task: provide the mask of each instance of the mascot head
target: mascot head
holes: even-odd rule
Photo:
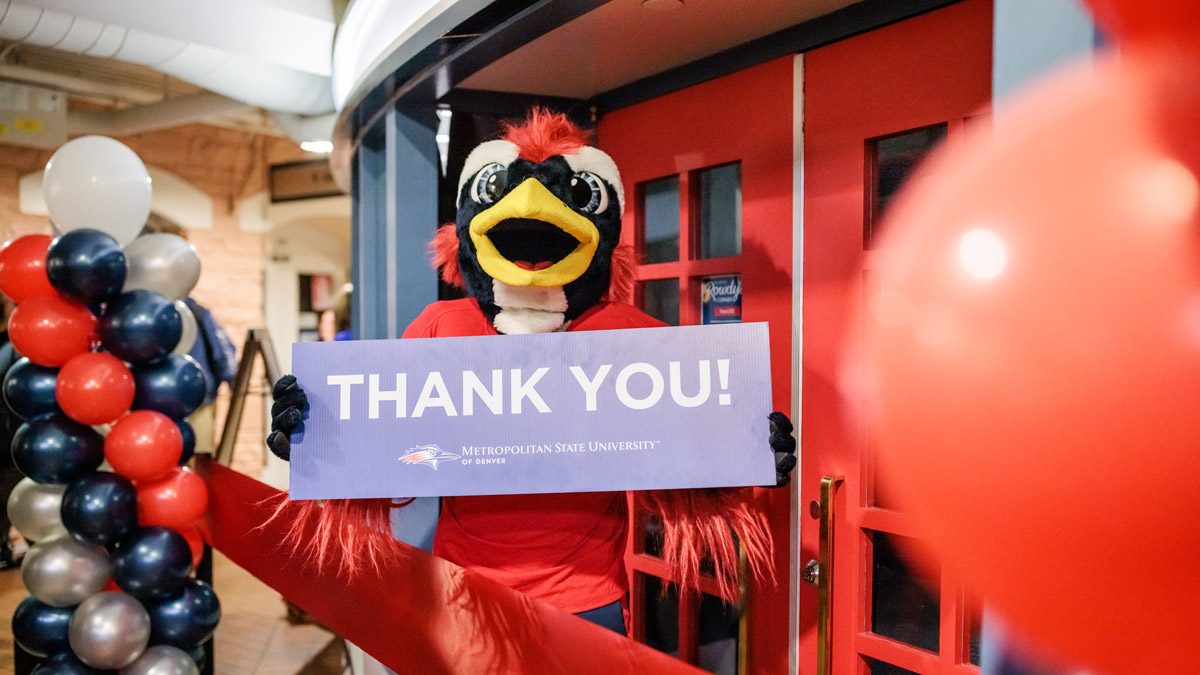
[[[500,333],[513,334],[556,331],[607,296],[621,297],[632,279],[628,249],[618,248],[624,199],[621,180],[616,165],[606,153],[587,145],[588,135],[562,115],[535,109],[523,124],[506,126],[502,138],[482,143],[469,154],[458,182],[456,224],[441,229],[433,246],[435,261],[447,281],[462,286],[471,294]],[[611,290],[615,279],[622,292]]]

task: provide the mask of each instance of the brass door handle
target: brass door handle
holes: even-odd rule
[[[833,580],[834,526],[834,501],[837,487],[843,480],[843,476],[824,476],[821,480],[820,495],[819,500],[812,503],[810,510],[811,515],[819,520],[818,547],[817,559],[807,562],[801,573],[802,580],[816,587],[818,596],[817,639],[817,663],[816,674],[821,675],[830,675],[832,671],[831,594]]]

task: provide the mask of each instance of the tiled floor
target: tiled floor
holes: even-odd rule
[[[219,554],[214,555],[214,585],[222,605],[222,618],[215,635],[215,672],[219,675],[332,675],[350,671],[343,668],[345,657],[341,641],[324,629],[311,624],[293,625],[287,621],[285,606],[279,595]],[[13,645],[9,617],[26,594],[18,570],[0,572],[0,675],[13,675]]]

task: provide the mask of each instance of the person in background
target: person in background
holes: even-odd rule
[[[350,311],[351,303],[352,284],[346,284],[342,291],[334,301],[333,306],[322,311],[319,316],[317,329],[319,341],[344,341],[352,339]]]
[[[196,434],[196,453],[212,453],[215,448],[215,408],[213,404],[221,384],[225,383],[232,387],[237,373],[238,363],[236,347],[210,311],[189,296],[184,302],[195,317],[197,326],[197,338],[188,354],[197,362],[205,376],[206,390],[204,403],[187,418]],[[152,212],[141,234],[160,233],[172,234],[187,239],[186,230],[173,222]]]
[[[195,317],[197,325],[197,338],[188,354],[200,365],[206,380],[206,394],[202,406],[188,418],[197,434],[197,452],[213,451],[215,439],[215,408],[213,403],[222,382],[232,387],[237,374],[238,364],[236,348],[210,311],[189,297],[183,300]]]
[[[11,445],[12,437],[22,422],[5,402],[0,408],[0,443],[5,450],[0,453],[0,504],[6,504],[10,493],[23,477],[13,461],[11,453],[7,450]],[[6,509],[0,509],[0,570],[17,568],[27,546],[20,534],[12,527]],[[10,342],[7,331],[7,322],[13,308],[12,302],[5,296],[0,296],[0,383],[11,367],[20,358]]]

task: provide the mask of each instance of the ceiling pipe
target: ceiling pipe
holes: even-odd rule
[[[55,72],[19,65],[0,63],[0,79],[15,81],[33,85],[53,88],[69,94],[113,101],[127,101],[138,105],[153,103],[162,100],[162,89],[143,87],[125,83],[92,80],[84,77]]]
[[[194,94],[184,95],[154,103],[112,112],[96,113],[73,111],[68,113],[68,129],[71,134],[95,134],[113,136],[125,136],[197,122],[207,121],[215,117],[233,114],[239,114],[254,110],[253,106],[213,93],[202,92]]]
[[[26,43],[92,56],[112,58],[148,66],[217,93],[258,107],[305,115],[323,114],[334,110],[329,77],[254,58],[242,54],[137,30],[91,18],[17,2],[0,2],[0,39]],[[230,22],[238,22],[239,16],[228,16]],[[108,3],[93,3],[93,10]]]
[[[272,112],[271,117],[284,134],[300,142],[311,141],[328,141],[332,139],[333,130],[336,119],[336,113],[314,116],[302,116],[288,113]]]

